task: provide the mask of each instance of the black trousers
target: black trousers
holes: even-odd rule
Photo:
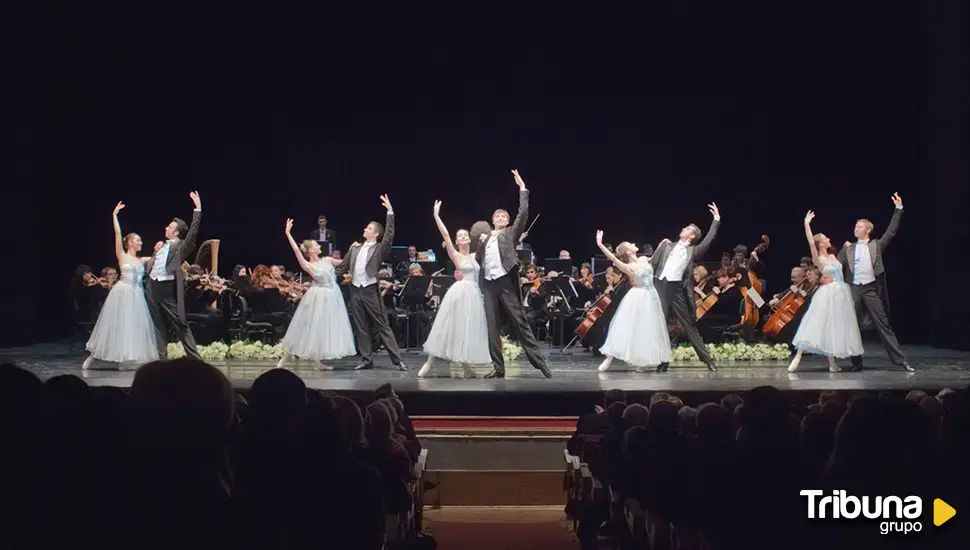
[[[175,332],[178,341],[182,343],[183,348],[187,357],[201,360],[192,331],[186,320],[181,319],[178,314],[177,297],[177,280],[167,281],[157,281],[149,279],[146,296],[154,323],[159,357],[167,358],[168,329],[170,325]]]
[[[521,301],[519,290],[518,278],[511,273],[491,281],[485,280],[482,288],[487,322],[490,354],[496,372],[504,375],[505,367],[501,344],[500,322],[503,316],[508,321],[512,334],[521,345],[530,363],[537,369],[542,370],[546,365],[545,360],[541,355],[536,338],[528,323]]]
[[[655,279],[655,285],[658,290],[665,319],[670,319],[670,312],[678,320],[688,339],[701,361],[705,363],[713,362],[696,327],[696,309],[694,304],[690,302],[684,289],[682,281],[671,281]]]
[[[372,342],[375,337],[380,339],[387,350],[393,364],[398,365],[401,361],[399,348],[394,334],[389,325],[382,298],[379,293],[378,284],[362,287],[350,286],[350,310],[356,329],[356,340],[358,351],[364,361],[373,362],[373,349]]]
[[[879,295],[876,282],[863,285],[850,284],[856,313],[861,314],[864,310],[868,313],[889,356],[892,363],[898,366],[903,363],[905,359],[897,339],[889,323],[888,316],[885,311],[884,305]],[[862,356],[855,356],[851,358],[853,365],[860,365],[862,361]]]

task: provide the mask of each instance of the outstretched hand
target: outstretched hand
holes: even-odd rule
[[[597,230],[596,235],[596,241],[597,245],[602,246],[604,233],[602,230]]]
[[[117,215],[120,211],[121,210],[125,208],[125,204],[123,202],[119,201],[116,205],[113,211],[113,215],[117,216]]]
[[[294,220],[291,218],[287,218],[285,226],[285,232],[288,236],[290,234],[294,223]]]
[[[810,210],[806,215],[804,219],[804,223],[805,225],[809,225],[814,218],[815,217],[815,213],[814,212]]]
[[[524,182],[516,168],[511,171],[514,177],[516,183],[519,187],[520,191],[527,189]]]
[[[903,203],[901,198],[897,191],[891,198],[892,201],[897,208],[901,208],[903,207]]]
[[[709,210],[713,217],[718,217],[720,216],[718,207],[717,207],[716,203],[713,202],[708,205]]]
[[[189,195],[193,202],[196,209],[201,209],[201,199],[199,194],[198,191],[192,191]]]
[[[380,196],[381,202],[384,207],[388,212],[392,212],[393,208],[388,197],[389,196],[385,194]]]
[[[438,200],[436,200],[434,204],[434,216],[437,217],[439,216],[441,204],[442,204],[442,201]]]

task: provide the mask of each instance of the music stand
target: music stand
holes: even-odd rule
[[[406,329],[406,348],[410,350],[411,324],[411,319],[424,312],[424,305],[427,301],[427,294],[433,278],[426,276],[410,276],[406,281],[400,293],[401,298],[401,302],[407,311]],[[421,336],[419,323],[418,331],[415,335],[415,347],[420,347]],[[415,306],[415,311],[409,306]]]
[[[571,277],[574,267],[571,259],[548,258],[543,261],[546,272],[555,271],[560,274],[563,274]]]
[[[602,255],[594,255],[591,259],[591,269],[594,274],[604,272],[607,268],[612,266],[613,264],[606,256]]]
[[[432,296],[443,297],[449,288],[456,282],[454,277],[450,275],[446,276],[435,276],[431,277],[432,285]]]
[[[427,277],[434,273],[441,269],[436,261],[419,261],[418,263],[422,268]]]
[[[397,265],[401,263],[409,264],[408,246],[392,246],[391,249],[390,260],[393,265]]]
[[[333,243],[328,241],[321,241],[317,241],[321,248],[321,252],[322,256],[328,256],[332,255],[333,249]]]
[[[524,266],[529,265],[534,263],[534,252],[530,249],[520,249],[516,251],[520,264]]]

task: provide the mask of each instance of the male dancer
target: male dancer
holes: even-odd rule
[[[365,370],[374,368],[372,343],[375,336],[380,337],[394,365],[401,371],[409,370],[401,360],[400,353],[393,332],[389,326],[382,299],[380,295],[377,276],[383,262],[390,254],[392,248],[395,230],[395,220],[392,206],[386,194],[379,198],[387,211],[386,218],[386,228],[376,221],[371,221],[363,231],[364,244],[354,243],[349,253],[336,268],[338,278],[349,273],[351,277],[350,294],[350,310],[356,329],[356,339],[358,351],[362,358],[355,370]]]
[[[701,231],[697,225],[691,224],[681,229],[678,242],[675,244],[666,239],[660,243],[651,259],[655,278],[655,285],[658,290],[665,318],[669,320],[671,310],[682,327],[698,356],[707,366],[710,371],[715,372],[716,367],[697,330],[696,325],[695,305],[691,297],[692,289],[692,276],[696,260],[700,259],[710,247],[718,230],[720,220],[719,211],[715,203],[710,203],[708,207],[712,215],[713,219],[708,235],[701,241]],[[657,372],[666,372],[670,364],[662,363],[657,368]]]
[[[891,198],[895,206],[894,215],[881,238],[870,238],[875,225],[867,219],[859,219],[855,224],[854,235],[858,239],[856,243],[846,243],[838,255],[838,260],[842,263],[845,281],[850,282],[857,317],[864,311],[868,313],[893,364],[909,372],[915,372],[903,354],[897,339],[889,323],[888,291],[883,260],[883,254],[898,230],[903,208],[902,198],[896,192]],[[852,371],[862,371],[862,356],[855,356],[851,358]]]
[[[513,224],[509,226],[509,213],[502,209],[495,210],[492,217],[493,229],[480,230],[480,224],[487,226],[485,222],[476,223],[472,233],[482,231],[478,237],[472,236],[472,242],[478,244],[476,259],[481,267],[480,282],[484,298],[490,353],[493,363],[493,370],[484,378],[505,378],[505,368],[501,345],[500,326],[500,312],[508,321],[514,335],[521,344],[529,362],[547,378],[551,378],[551,374],[539,350],[537,341],[527,321],[522,306],[519,290],[519,263],[516,246],[519,236],[523,234],[528,218],[528,203],[529,193],[517,170],[511,170],[519,189],[519,209]]]
[[[191,329],[186,321],[185,302],[185,283],[182,265],[194,251],[201,218],[201,200],[198,192],[194,191],[189,194],[195,206],[190,226],[179,218],[175,218],[163,229],[166,242],[156,245],[155,252],[146,265],[146,297],[155,327],[159,358],[167,358],[168,324],[173,327],[179,340],[182,344],[186,356],[201,360]]]

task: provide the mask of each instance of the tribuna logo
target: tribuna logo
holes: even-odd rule
[[[830,496],[821,490],[802,490],[799,495],[807,497],[809,519],[857,519],[861,517],[869,519],[881,519],[880,532],[885,535],[891,532],[906,533],[922,531],[922,524],[919,520],[922,514],[922,498],[915,496],[900,497],[896,496],[866,496],[858,497],[849,495],[843,490],[833,490]]]

